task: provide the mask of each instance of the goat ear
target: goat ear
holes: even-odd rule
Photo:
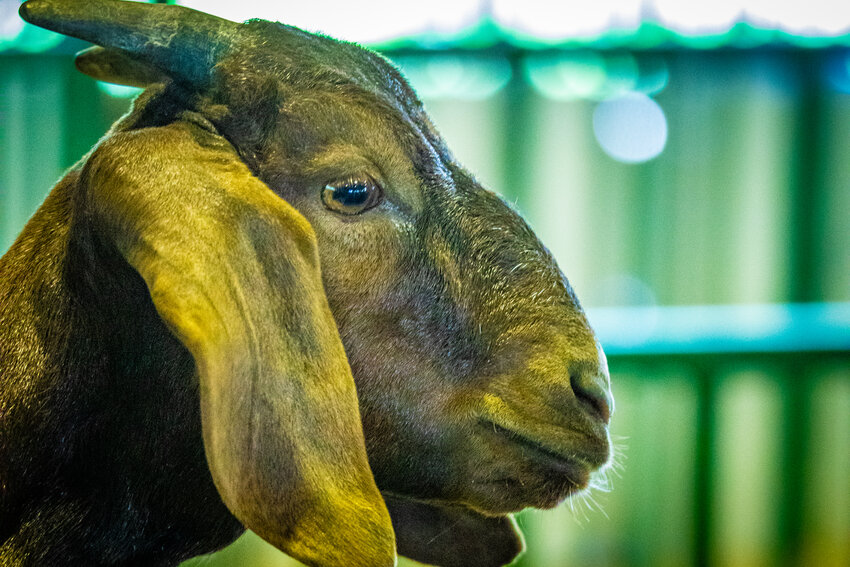
[[[396,536],[399,554],[423,563],[445,567],[497,567],[509,564],[524,550],[524,542],[513,516],[488,517],[464,507],[439,505],[385,495],[385,499],[391,515]]]
[[[106,82],[136,87],[146,87],[151,84],[163,82],[168,78],[164,73],[155,67],[121,50],[94,46],[78,53],[75,60],[76,68],[83,73],[95,79]]]
[[[225,504],[248,529],[308,565],[373,567],[395,565],[395,545],[391,521],[368,464],[354,383],[336,325],[324,294],[314,233],[305,218],[250,173],[226,140],[185,117],[169,126],[121,132],[104,141],[88,162],[80,178],[92,231],[112,244],[145,281],[158,314],[194,358],[199,380],[203,441],[212,478]]]

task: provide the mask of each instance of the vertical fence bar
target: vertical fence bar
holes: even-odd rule
[[[714,495],[716,463],[716,405],[718,384],[715,370],[703,362],[696,367],[697,388],[698,394],[696,424],[696,455],[694,489],[695,499],[693,511],[694,540],[693,553],[693,565],[697,567],[706,567],[711,564],[712,545],[714,544],[713,523]]]
[[[815,50],[795,52],[795,64],[799,90],[799,99],[795,137],[794,156],[795,169],[792,173],[790,220],[790,276],[788,280],[788,299],[794,302],[808,302],[821,300],[823,259],[819,245],[819,232],[825,189],[823,175],[824,150],[823,145],[824,112],[821,74],[823,62],[823,54]],[[808,370],[801,358],[796,358],[784,369],[782,452],[780,476],[782,490],[780,491],[778,537],[782,565],[798,565],[801,558],[805,484],[805,466],[807,455],[807,437],[810,425],[807,411],[809,400]]]
[[[804,502],[807,491],[806,464],[809,456],[808,441],[811,425],[810,421],[811,389],[810,379],[811,371],[802,359],[798,358],[786,366],[781,374],[785,380],[783,391],[783,416],[782,445],[780,465],[780,478],[778,539],[780,547],[778,564],[790,567],[802,564]]]
[[[790,276],[788,280],[788,300],[792,302],[808,302],[820,300],[819,294],[822,275],[822,259],[819,248],[818,233],[824,198],[824,186],[822,174],[824,158],[823,138],[824,118],[821,78],[822,55],[817,52],[803,51],[795,53],[797,77],[799,88],[799,99],[794,137],[794,168],[792,172],[789,229]]]
[[[532,92],[524,77],[521,52],[514,50],[506,53],[512,72],[510,81],[505,88],[505,113],[507,117],[504,123],[502,158],[502,173],[504,192],[504,197],[517,205],[522,212],[527,212],[529,199],[529,179],[531,179],[528,169],[533,162],[528,155],[535,144],[535,135],[530,130],[533,120]]]

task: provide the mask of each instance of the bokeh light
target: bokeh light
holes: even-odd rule
[[[553,100],[571,100],[579,98],[592,98],[602,89],[607,79],[607,73],[604,60],[598,53],[590,52],[576,52],[556,56],[544,55],[538,56],[532,55],[527,57],[523,62],[525,75],[530,84],[542,95]]]
[[[627,163],[641,163],[656,157],[664,149],[667,139],[667,123],[664,113],[659,105],[645,94],[634,92],[601,102],[593,112],[593,130],[597,141],[604,151],[614,159]]]
[[[650,95],[656,94],[665,88],[669,79],[668,67],[662,57],[654,55],[645,55],[638,59],[631,53],[622,51],[605,54],[589,51],[573,51],[556,54],[532,54],[523,59],[523,71],[526,79],[538,93],[549,99],[566,101],[579,99],[600,100],[621,96],[634,91]]]
[[[402,71],[423,99],[440,99],[481,100],[494,95],[507,85],[512,75],[510,64],[504,58],[443,55],[425,55],[427,56],[394,57],[393,61],[398,64]]]

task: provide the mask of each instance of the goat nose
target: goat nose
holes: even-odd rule
[[[614,405],[613,397],[610,389],[608,373],[597,368],[585,368],[570,372],[570,383],[574,396],[579,403],[587,412],[603,421],[606,425],[610,422],[610,418]]]

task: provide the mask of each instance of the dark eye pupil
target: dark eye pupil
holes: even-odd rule
[[[382,192],[379,186],[369,178],[361,180],[350,180],[338,183],[326,185],[322,192],[322,200],[327,208],[338,213],[349,215],[355,215],[377,206],[382,200]]]
[[[369,188],[363,183],[353,183],[334,188],[333,198],[338,201],[344,206],[349,207],[354,207],[362,205],[369,199]]]

